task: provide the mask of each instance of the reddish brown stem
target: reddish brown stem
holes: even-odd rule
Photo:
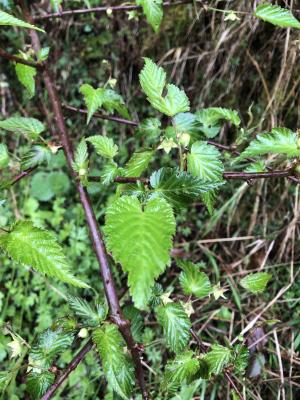
[[[91,203],[87,192],[78,179],[72,168],[73,158],[73,150],[72,146],[64,119],[62,108],[58,93],[47,65],[46,65],[43,72],[43,78],[55,119],[58,132],[68,164],[70,172],[74,179],[76,186],[85,215],[95,253],[97,257],[99,264],[105,292],[109,306],[111,319],[118,327],[125,340],[130,351],[135,365],[136,376],[140,386],[144,400],[149,400],[144,379],[143,368],[141,362],[139,346],[134,341],[131,333],[130,324],[123,316],[118,299],[114,282],[103,241]],[[41,49],[39,38],[36,31],[30,29],[31,43],[36,53]],[[32,19],[26,4],[25,0],[20,0],[21,7],[26,21],[32,24]]]
[[[133,5],[106,6],[90,8],[88,9],[82,9],[68,10],[60,12],[43,15],[34,17],[34,21],[41,20],[57,18],[61,18],[69,16],[74,16],[93,13],[97,14],[102,13],[106,13],[109,9],[113,12],[123,12],[136,10],[141,8],[141,6]],[[182,5],[192,3],[195,1],[193,0],[180,0],[176,1],[167,1],[163,3],[163,7],[169,7]]]
[[[129,120],[122,118],[114,116],[109,116],[97,113],[94,113],[93,116],[94,118],[98,118],[100,119],[113,121],[118,123],[127,125],[138,126],[138,122]],[[63,104],[62,103],[62,107],[67,110],[71,111],[75,113],[86,114],[88,114],[88,111],[84,109],[80,109],[75,107]]]
[[[92,339],[90,339],[86,344],[80,351],[72,360],[67,367],[58,377],[48,390],[46,392],[41,399],[42,400],[48,400],[52,398],[56,391],[63,383],[68,377],[72,371],[74,371],[90,350],[92,349],[93,345]]]
[[[10,61],[12,61],[21,64],[36,68],[42,70],[44,67],[44,65],[40,63],[38,63],[20,58],[20,57],[12,55],[8,53],[4,50],[0,48],[0,56]]]
[[[32,173],[37,167],[36,165],[35,167],[33,167],[21,172],[12,179],[11,184],[12,185],[16,184],[18,182],[25,177],[26,177]]]
[[[272,178],[276,178],[291,177],[292,171],[290,170],[284,170],[282,171],[258,172],[257,173],[237,172],[224,172],[222,177],[226,180],[243,180],[247,181],[255,179]],[[114,182],[119,183],[136,183],[139,181],[148,184],[149,182],[149,178],[133,177],[124,177],[118,176],[114,178]],[[97,176],[91,176],[88,181],[97,181],[99,182],[101,178]]]

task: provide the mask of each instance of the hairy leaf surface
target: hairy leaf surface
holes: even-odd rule
[[[161,385],[162,389],[172,393],[178,389],[182,384],[185,380],[190,381],[194,378],[199,369],[199,361],[195,358],[195,354],[191,351],[185,351],[185,352],[175,357],[175,359],[168,361],[165,370],[162,383]]]
[[[182,305],[178,303],[171,302],[164,305],[158,306],[156,309],[156,313],[157,319],[160,324],[163,328],[164,334],[166,339],[166,343],[169,348],[176,353],[180,352],[187,346],[189,339],[190,335],[189,331],[191,327],[191,323]]]
[[[111,324],[106,324],[102,327],[96,329],[93,333],[93,339],[99,353],[106,378],[113,390],[124,399],[129,399],[132,393],[132,389],[134,382],[134,374],[131,362],[124,352],[125,343],[117,327]]]
[[[28,94],[28,97],[31,98],[34,96],[35,92],[35,77],[37,72],[35,68],[33,67],[18,63],[17,63],[15,67],[15,69],[18,79],[20,82],[25,88]]]
[[[188,169],[191,174],[200,178],[205,181],[218,181],[222,180],[222,174],[224,170],[223,164],[220,159],[220,154],[219,150],[203,141],[198,141],[192,144],[190,155],[188,153]]]
[[[240,285],[247,290],[255,294],[261,293],[265,290],[266,286],[271,278],[271,274],[263,272],[259,272],[257,273],[249,274],[240,281]]]
[[[270,133],[265,133],[258,135],[242,153],[238,159],[243,159],[249,157],[261,155],[269,153],[278,154],[283,154],[289,157],[300,157],[300,148],[297,143],[298,138],[298,134],[286,128],[273,128]]]
[[[235,110],[225,108],[217,107],[209,107],[211,108],[206,108],[201,110],[196,113],[198,120],[202,123],[207,126],[215,125],[221,120],[225,120],[230,121],[233,125],[238,126],[240,125],[241,121],[237,111]]]
[[[7,13],[2,10],[0,10],[0,25],[13,26],[25,28],[29,29],[33,29],[43,32],[45,31],[37,27],[19,19]]]
[[[178,87],[172,84],[166,85],[166,72],[160,67],[158,67],[150,58],[145,58],[145,64],[143,69],[140,74],[140,83],[144,92],[147,96],[147,99],[155,109],[171,117],[182,112],[189,111],[190,107],[190,102],[184,91],[179,89]],[[165,97],[162,96],[164,87],[166,86],[167,92]]]
[[[146,18],[148,22],[156,33],[159,29],[163,16],[162,0],[136,0],[136,4],[142,6],[144,14],[146,15]]]
[[[121,263],[124,272],[128,273],[128,283],[130,287],[130,292],[132,296],[136,307],[144,310],[151,295],[151,289],[155,283],[155,279],[164,271],[166,266],[170,264],[170,258],[169,254],[172,244],[172,237],[175,232],[175,220],[171,206],[164,200],[159,198],[151,199],[143,207],[139,200],[135,197],[124,196],[113,203],[108,209],[106,215],[105,231],[108,250],[111,251],[116,261]]]
[[[218,344],[214,344],[216,345],[212,345],[211,349],[203,358],[203,359],[208,365],[210,374],[218,374],[229,364],[231,356],[231,350],[225,347]]]
[[[80,93],[82,93],[83,94],[85,103],[88,109],[87,121],[87,125],[89,123],[91,118],[98,108],[102,106],[104,98],[104,93],[105,89],[101,88],[94,89],[91,85],[87,84],[83,84],[80,88]]]
[[[109,159],[113,159],[117,154],[118,152],[118,146],[114,144],[113,139],[109,138],[105,136],[97,135],[85,139],[89,142],[94,146],[97,153],[97,154],[101,156]]]
[[[159,67],[149,58],[145,58],[145,63],[144,67],[139,76],[141,86],[143,90],[146,95],[149,102],[151,103],[152,99],[156,99],[161,97],[166,83],[166,73],[163,68]]]
[[[26,388],[27,390],[30,394],[32,399],[36,399],[37,400],[41,398],[53,383],[55,379],[55,374],[51,372],[47,371],[45,371],[41,373],[30,373],[27,378],[27,383]]]
[[[9,233],[0,233],[0,246],[13,260],[26,266],[34,268],[41,273],[58,279],[63,282],[80,287],[88,287],[88,285],[74,276],[71,272],[62,249],[57,242],[55,238],[51,233],[40,228],[35,227],[30,221],[19,221],[14,225]]]
[[[0,121],[0,128],[15,133],[20,133],[25,135],[32,140],[36,140],[39,136],[45,129],[45,126],[38,120],[34,118],[18,117],[12,117],[5,120]]]
[[[200,266],[191,262],[181,262],[180,266],[183,270],[179,277],[180,283],[184,293],[188,295],[192,294],[199,298],[205,297],[211,293],[212,287],[208,276],[203,272],[199,270]]]
[[[206,182],[198,178],[197,178],[186,172],[171,168],[162,168],[151,175],[150,182],[151,186],[155,189],[154,196],[163,197],[177,208],[183,207],[199,198],[201,194],[217,188],[222,184],[218,181],[214,182]]]
[[[276,5],[269,4],[265,3],[267,4],[262,4],[258,5],[254,14],[257,17],[276,26],[284,27],[288,28],[289,27],[293,28],[300,29],[300,23],[293,15],[289,10]]]
[[[140,177],[140,176],[147,168],[154,154],[154,150],[144,150],[146,151],[135,152],[129,160],[126,165],[125,172],[125,176],[128,177]]]

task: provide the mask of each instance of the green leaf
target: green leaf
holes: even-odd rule
[[[233,361],[235,373],[242,374],[242,376],[245,372],[249,362],[249,352],[248,348],[245,345],[239,344],[234,347],[234,352]]]
[[[242,153],[238,159],[242,159],[254,156],[262,155],[267,153],[278,154],[283,154],[289,157],[300,157],[300,149],[297,144],[298,134],[286,128],[273,128],[270,133],[265,133],[258,135]]]
[[[113,162],[106,164],[101,171],[100,177],[102,186],[103,185],[107,185],[113,182],[116,176],[118,175],[119,169],[117,164]]]
[[[38,51],[36,55],[39,62],[41,62],[46,61],[49,55],[50,49],[50,47],[44,47],[42,48]]]
[[[106,318],[107,314],[107,308],[105,313],[104,311],[103,313],[104,308],[103,307],[98,310],[93,306],[92,306],[85,300],[77,296],[73,296],[69,295],[68,298],[68,302],[71,308],[77,316],[81,317],[85,322],[92,326],[94,326],[98,325]]]
[[[52,171],[48,176],[48,180],[49,186],[53,193],[57,196],[61,196],[66,193],[67,193],[70,187],[70,182],[68,176],[64,172],[60,171]]]
[[[201,126],[195,114],[189,113],[190,112],[186,112],[184,113],[180,113],[176,115],[173,119],[174,124],[177,132],[182,133],[187,133],[192,135],[198,133],[202,130],[200,128]]]
[[[121,335],[116,326],[111,324],[106,324],[102,327],[97,329],[93,332],[93,340],[96,345],[98,351],[102,362],[104,373],[109,384],[116,393],[123,399],[129,399],[132,394],[132,390],[134,383],[134,374],[131,362],[124,352],[125,344]]]
[[[65,349],[69,349],[74,339],[74,336],[72,332],[65,332],[61,329],[54,330],[48,329],[39,336],[37,345],[33,346],[30,352],[29,357],[30,370],[34,373],[40,373],[46,369],[50,368],[55,358],[61,354]]]
[[[0,371],[0,395],[3,392],[8,385],[12,377],[10,372],[4,371]]]
[[[35,269],[41,273],[78,287],[90,287],[85,283],[78,279],[71,273],[62,248],[58,244],[55,238],[51,233],[40,228],[35,227],[30,221],[19,221],[12,226],[10,233],[0,233],[0,247],[4,251],[16,262]]]
[[[224,368],[229,364],[231,356],[231,350],[223,346],[216,344],[211,346],[211,350],[206,354],[204,355],[203,359],[208,365],[210,374],[216,374],[216,375],[220,374],[223,369]]]
[[[87,146],[86,141],[85,139],[82,139],[78,145],[75,152],[74,160],[72,164],[72,169],[80,175],[78,176],[84,176],[87,174],[88,170],[88,150]]]
[[[203,141],[198,141],[192,144],[190,155],[189,153],[187,157],[188,165],[188,170],[192,175],[200,178],[204,181],[222,181],[222,174],[224,170],[224,167],[220,159],[220,154],[219,150]]]
[[[138,342],[142,342],[142,333],[144,325],[144,319],[140,311],[133,306],[129,305],[124,307],[123,311],[124,317],[130,321],[131,325],[131,330],[134,340]]]
[[[25,87],[28,94],[28,97],[31,98],[34,96],[35,92],[35,83],[36,69],[33,67],[18,63],[15,65],[15,69],[19,82]]]
[[[300,23],[293,15],[289,10],[276,5],[269,4],[265,4],[261,4],[257,6],[254,16],[272,24],[276,26],[300,29]]]
[[[164,305],[158,306],[156,309],[156,313],[157,319],[161,326],[163,327],[164,335],[166,339],[166,343],[169,348],[176,353],[180,352],[187,346],[189,339],[190,335],[189,331],[191,327],[191,323],[182,305],[178,303],[171,302]]]
[[[126,165],[125,174],[126,177],[140,177],[140,176],[147,168],[154,154],[154,150],[144,150],[146,151],[135,152],[129,160]]]
[[[161,133],[161,121],[157,118],[148,118],[144,120],[139,124],[139,125],[137,133],[137,136],[141,137],[150,138],[157,138]]]
[[[244,288],[252,293],[256,294],[261,293],[265,290],[266,286],[270,279],[271,279],[272,275],[264,272],[257,272],[259,273],[250,274],[245,277],[240,281],[240,285]]]
[[[164,200],[159,198],[151,199],[143,206],[136,197],[124,196],[113,203],[108,209],[106,215],[105,231],[107,247],[109,251],[111,251],[116,262],[120,262],[124,271],[128,274],[128,282],[135,306],[140,309],[145,309],[148,301],[151,295],[151,289],[155,283],[155,279],[164,271],[166,266],[170,264],[170,257],[169,253],[172,246],[172,237],[175,232],[175,220],[171,206]]]
[[[166,73],[163,68],[159,67],[149,58],[145,58],[145,63],[144,67],[139,76],[140,83],[143,90],[147,97],[147,99],[150,103],[154,99],[160,99],[162,95],[164,88],[166,84]]]
[[[186,379],[189,383],[194,379],[199,369],[199,361],[195,358],[195,354],[191,351],[186,351],[183,353],[178,355],[172,360],[167,363],[164,373],[163,379],[161,385],[162,389],[168,392],[174,393],[183,383]]]
[[[181,262],[180,266],[183,270],[179,277],[180,283],[184,293],[187,295],[191,295],[192,294],[199,298],[205,297],[211,293],[212,287],[208,276],[203,272],[199,270],[201,266],[190,262]]]
[[[31,181],[30,190],[30,195],[36,199],[42,202],[46,202],[53,198],[55,194],[49,184],[49,174],[45,172],[37,172],[33,177]]]
[[[110,114],[116,111],[125,118],[129,118],[129,114],[122,96],[117,93],[113,90],[104,88],[100,88],[94,89],[90,84],[84,84],[80,87],[80,91],[83,95],[88,111],[87,124],[89,123],[92,116],[99,108],[103,106]]]
[[[10,159],[9,156],[8,150],[6,145],[2,143],[0,143],[0,170],[6,168],[9,164]]]
[[[49,164],[52,155],[51,151],[48,147],[39,145],[35,145],[22,157],[21,164],[21,168],[24,169],[28,169],[34,167],[43,163],[46,162]]]
[[[211,182],[218,181],[222,182],[222,174],[224,170],[224,166],[220,159],[220,154],[219,150],[203,141],[198,141],[192,144],[191,151],[187,156],[188,170],[193,176],[198,177],[204,181]],[[214,202],[216,197],[214,191],[201,194],[202,200],[207,207],[212,215]]]
[[[218,181],[214,182],[206,182],[199,179],[184,171],[181,171],[177,169],[167,168],[161,168],[161,169],[153,173],[150,178],[150,184],[155,190],[153,196],[158,196],[164,198],[173,205],[178,208],[183,207],[199,198],[201,194],[219,187],[223,183]]]
[[[122,96],[114,91],[114,90],[109,89],[105,89],[104,93],[103,106],[109,113],[113,113],[115,111],[120,115],[124,117],[125,118],[130,118],[129,114]]]
[[[9,26],[13,26],[25,28],[39,30],[37,31],[45,32],[44,30],[39,28],[35,26],[18,19],[11,15],[7,13],[2,10],[0,10],[0,25]]]
[[[0,121],[0,128],[15,133],[20,133],[26,135],[29,139],[36,140],[39,136],[45,129],[45,126],[38,120],[34,118],[18,117],[12,117],[5,120]]]
[[[32,399],[36,399],[37,400],[41,398],[46,392],[50,386],[51,386],[55,379],[55,374],[48,371],[45,371],[41,373],[30,373],[27,378],[27,383],[26,388]]]
[[[240,125],[241,121],[237,111],[235,110],[228,109],[219,107],[213,107],[209,108],[206,108],[201,110],[196,113],[197,118],[203,125],[207,126],[207,127],[216,125],[220,120],[225,120],[230,121],[233,125],[238,126]]]
[[[105,89],[101,88],[94,89],[91,85],[87,84],[84,84],[80,86],[80,93],[83,94],[85,103],[88,109],[87,124],[89,123],[91,118],[98,108],[102,106],[105,95]]]
[[[142,6],[144,14],[146,15],[146,18],[148,22],[156,33],[159,29],[163,17],[163,13],[162,0],[136,0],[136,4],[140,6]]]
[[[258,161],[256,162],[251,164],[245,168],[245,172],[257,173],[258,172],[266,172],[266,170],[265,165],[263,161]]]
[[[95,148],[97,154],[105,158],[112,159],[117,155],[118,151],[118,146],[114,144],[113,140],[112,139],[105,136],[97,135],[93,136],[92,136],[87,139],[86,140],[91,143]]]
[[[160,102],[157,108],[157,109],[168,116],[172,117],[179,113],[182,113],[190,110],[190,103],[188,98],[184,91],[179,89],[178,87],[172,84],[169,84],[166,86],[167,90],[167,94]]]
[[[140,83],[144,92],[147,96],[147,99],[155,109],[171,117],[181,112],[189,111],[190,107],[189,99],[187,97],[184,91],[179,89],[178,87],[172,84],[166,85],[167,93],[165,97],[162,96],[163,90],[166,84],[166,74],[164,70],[156,65],[153,61],[148,58],[145,58],[145,65],[140,74]]]

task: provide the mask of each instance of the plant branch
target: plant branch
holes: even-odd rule
[[[240,392],[232,378],[230,374],[226,371],[224,371],[224,374],[225,378],[236,392],[240,400],[245,400],[243,396]],[[195,340],[200,351],[201,352],[206,353],[207,351],[207,350],[204,345],[203,345],[201,340],[192,327],[190,330],[190,332],[191,334],[194,339]]]
[[[274,178],[291,177],[292,170],[288,169],[290,170],[276,171],[276,170],[268,172],[259,172],[255,173],[239,172],[224,172],[222,177],[226,180],[243,180],[248,181],[253,179]],[[124,177],[118,176],[114,178],[114,182],[119,183],[133,183],[142,182],[148,184],[150,180],[149,178],[133,177]],[[99,182],[101,178],[98,176],[91,176],[88,181],[95,181]]]
[[[105,120],[108,120],[113,121],[118,123],[127,125],[138,126],[138,122],[129,120],[114,116],[109,116],[97,113],[95,113],[94,112],[93,117]],[[62,107],[67,110],[72,111],[75,113],[86,114],[88,114],[88,110],[78,108],[64,104],[62,104]]]
[[[38,166],[33,166],[35,167],[32,167],[26,170],[21,172],[13,178],[11,182],[11,186],[15,184],[25,177],[26,177],[32,173],[37,167]]]
[[[73,160],[73,149],[63,115],[62,107],[56,87],[52,79],[48,66],[46,64],[43,73],[43,78],[55,119],[58,132],[68,164],[70,172],[76,182],[76,186],[85,215],[95,253],[99,263],[100,271],[106,296],[109,306],[111,319],[118,327],[125,340],[130,351],[134,362],[136,375],[142,394],[144,400],[149,399],[144,378],[143,366],[141,365],[140,349],[133,339],[130,327],[130,322],[123,317],[117,294],[113,277],[111,272],[105,247],[91,203],[89,196],[86,189],[77,178],[77,176],[73,170],[72,166]],[[37,32],[30,29],[31,42],[36,53],[40,50],[41,46]],[[26,21],[30,23],[33,22],[26,4],[25,0],[20,0],[21,7]]]
[[[44,64],[35,62],[33,61],[26,60],[20,57],[12,55],[8,53],[4,50],[1,47],[0,49],[0,57],[4,58],[10,61],[14,61],[14,62],[32,67],[42,70],[44,68]]]
[[[42,400],[47,400],[51,399],[56,391],[64,382],[68,377],[72,371],[74,371],[79,364],[84,358],[91,349],[92,349],[93,345],[92,339],[90,339],[74,358],[72,360],[66,368],[58,377],[48,390],[46,392],[41,399]]]
[[[33,18],[35,21],[40,20],[44,20],[56,18],[61,18],[69,16],[74,16],[93,13],[97,14],[102,13],[106,13],[108,10],[114,12],[123,12],[136,10],[141,9],[141,6],[136,5],[132,4],[132,5],[107,6],[79,9],[69,10],[37,16]],[[178,6],[186,4],[193,4],[196,0],[178,0],[176,1],[165,1],[163,4],[164,7],[169,7]]]

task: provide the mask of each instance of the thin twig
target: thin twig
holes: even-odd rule
[[[21,172],[13,178],[11,182],[11,186],[15,184],[25,177],[26,177],[32,173],[33,171],[37,169],[37,165],[26,170]]]
[[[63,383],[68,377],[72,371],[74,371],[79,364],[84,358],[91,349],[92,349],[93,345],[92,339],[90,339],[80,351],[72,360],[66,368],[58,377],[43,396],[40,400],[48,400],[53,396],[56,391]]]
[[[284,170],[282,171],[258,172],[257,173],[237,172],[224,172],[222,177],[226,180],[243,180],[248,181],[253,179],[274,178],[278,178],[287,177],[291,176],[291,170]],[[132,177],[124,177],[118,176],[114,178],[114,182],[119,183],[133,183],[142,182],[146,184],[150,182],[150,178]],[[95,181],[99,182],[101,178],[98,176],[92,176],[88,178],[91,181]]]
[[[44,20],[56,18],[61,18],[69,16],[74,16],[93,13],[95,14],[111,12],[126,12],[141,9],[141,6],[135,5],[133,4],[131,5],[107,6],[79,9],[61,11],[61,12],[45,14],[45,15],[36,16],[33,18],[35,21],[40,20]],[[167,1],[163,3],[163,6],[166,7],[178,6],[186,4],[191,4],[195,2],[195,0],[180,0],[176,1]]]
[[[26,60],[20,57],[12,55],[8,53],[4,50],[0,48],[0,55],[1,57],[14,62],[32,67],[42,70],[44,68],[44,64],[35,62],[33,61]]]
[[[102,120],[108,120],[120,123],[121,124],[136,126],[138,126],[138,122],[129,120],[122,118],[114,116],[108,116],[103,114],[95,113],[93,115],[94,118],[104,119]],[[86,114],[88,114],[88,110],[78,108],[64,104],[62,104],[62,107],[67,110],[72,111],[75,113]]]

